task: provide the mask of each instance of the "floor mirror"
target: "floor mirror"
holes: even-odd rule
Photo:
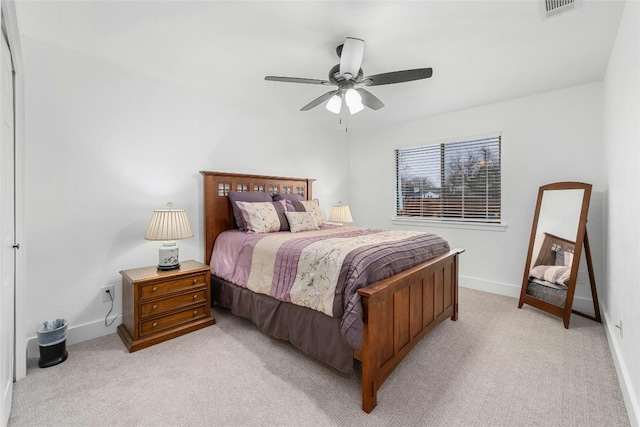
[[[568,328],[572,312],[601,323],[595,279],[586,225],[591,194],[592,184],[577,182],[556,182],[539,188],[522,283],[522,287],[518,307],[522,308],[523,304],[527,304],[563,319],[564,327]],[[572,309],[577,278],[581,258],[585,260],[589,279],[594,311],[593,315],[577,311]]]

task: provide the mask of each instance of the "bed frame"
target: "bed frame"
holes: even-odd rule
[[[361,349],[354,351],[354,358],[362,363],[362,409],[369,414],[377,404],[377,391],[395,368],[418,342],[439,323],[447,319],[458,320],[458,256],[464,250],[456,249],[390,277],[367,286],[359,290],[362,299],[364,320],[364,340]],[[300,193],[308,200],[312,199],[312,179],[307,179],[202,171],[204,179],[204,231],[205,235],[204,256],[205,262],[209,265],[215,240],[220,233],[226,230],[236,228],[232,211],[227,195],[229,191],[263,191],[273,193]]]

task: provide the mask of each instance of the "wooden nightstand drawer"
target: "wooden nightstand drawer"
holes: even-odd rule
[[[152,297],[159,296],[188,289],[194,287],[202,286],[207,283],[205,275],[198,275],[185,278],[176,279],[171,281],[150,284],[141,286],[140,293],[140,299],[144,299]]]
[[[140,327],[140,335],[142,336],[175,326],[198,319],[205,316],[205,307],[201,306],[187,309],[187,310],[163,317],[147,321],[141,322]]]
[[[157,314],[184,307],[185,306],[202,303],[202,302],[207,300],[207,292],[206,288],[194,292],[160,300],[141,304],[140,309],[140,317],[146,317]]]

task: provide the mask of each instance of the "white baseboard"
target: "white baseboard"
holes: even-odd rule
[[[602,314],[604,327],[620,385],[631,426],[640,426],[640,404],[632,383],[629,380],[630,376],[626,367],[619,344],[619,332],[615,327],[615,323],[611,321],[607,312]]]
[[[104,319],[80,325],[69,325],[67,332],[67,337],[66,342],[67,346],[114,333],[117,332],[117,326],[122,323],[122,316],[119,314],[110,326],[105,326]],[[27,338],[27,358],[39,357],[39,348],[36,335]],[[113,319],[109,319],[110,323]]]
[[[516,286],[509,284],[502,283],[465,276],[459,275],[459,286],[461,287],[478,290],[491,293],[517,298],[519,298],[520,294],[521,286]]]
[[[459,278],[459,286],[482,291],[511,297],[519,299],[521,291],[521,285],[508,284],[485,280],[461,275]],[[586,298],[574,295],[573,309],[588,314],[593,314],[593,303],[591,299]]]

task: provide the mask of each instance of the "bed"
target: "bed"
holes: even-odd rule
[[[235,285],[212,272],[212,291],[214,303],[230,309],[234,314],[250,319],[264,332],[276,338],[283,339],[313,357],[343,372],[348,372],[353,366],[353,358],[361,362],[362,392],[362,409],[369,414],[377,404],[377,393],[383,383],[414,346],[439,323],[447,319],[458,320],[458,257],[463,250],[447,248],[446,252],[390,276],[357,289],[358,310],[361,326],[361,346],[353,346],[354,338],[344,336],[344,318],[331,316],[298,304],[279,301],[272,297]],[[204,260],[210,265],[215,242],[221,234],[237,228],[229,196],[233,192],[248,192],[286,195],[297,194],[305,201],[312,201],[312,179],[307,179],[202,171],[203,180],[204,230]],[[356,232],[349,229],[339,228],[339,232]],[[326,233],[336,232],[328,227]]]

